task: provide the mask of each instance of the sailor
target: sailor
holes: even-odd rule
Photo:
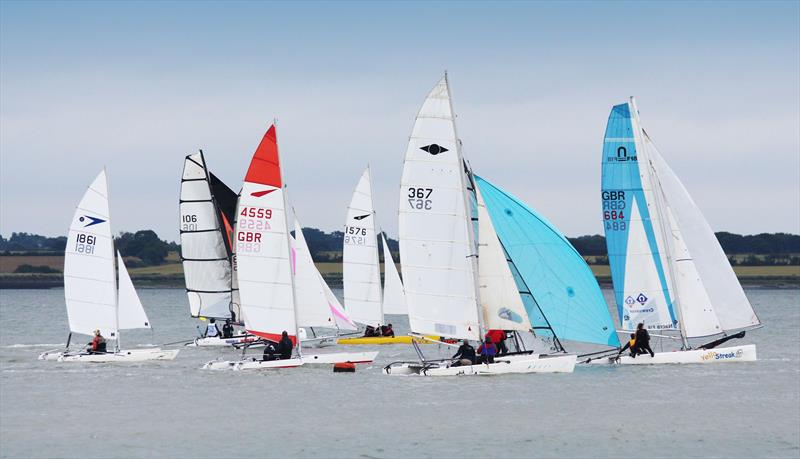
[[[368,324],[365,328],[364,337],[372,337],[377,336],[375,328],[369,325]]]
[[[458,349],[457,353],[451,358],[458,359],[450,366],[475,365],[476,356],[475,349],[469,344],[468,340],[463,340],[462,345]]]
[[[394,337],[395,335],[392,328],[392,324],[388,324],[388,325],[380,327],[381,329],[381,335],[385,337]]]
[[[654,358],[654,353],[650,347],[649,343],[650,337],[648,331],[644,327],[644,323],[638,323],[635,335],[635,352],[632,352],[634,358],[636,354],[644,354],[646,350]]]
[[[491,337],[487,335],[483,344],[479,347],[478,352],[481,356],[480,363],[494,363],[494,358],[497,353],[497,348],[492,342]]]
[[[98,328],[94,332],[94,336],[87,351],[88,352],[93,354],[98,353],[106,353],[107,351],[106,341]]]
[[[505,343],[506,338],[506,334],[504,330],[495,329],[487,331],[487,336],[491,338],[492,342],[495,343],[497,351],[497,356],[503,355],[508,353],[508,349]]]
[[[222,329],[222,337],[227,339],[228,338],[232,338],[234,329],[230,319],[226,319],[225,324]]]
[[[636,337],[635,333],[631,333],[629,341],[627,342],[623,348],[621,348],[617,356],[618,357],[626,350],[630,349],[630,351],[631,357],[635,357],[635,349]]]
[[[206,333],[205,337],[217,337],[220,335],[220,331],[215,323],[215,319],[213,318],[212,318],[207,326]]]

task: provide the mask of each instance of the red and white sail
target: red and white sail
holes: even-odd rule
[[[272,341],[278,341],[284,330],[296,342],[296,319],[292,267],[289,250],[290,246],[286,209],[275,127],[271,126],[265,134],[254,155],[246,175],[237,209],[237,219],[235,236],[236,256],[241,303],[245,318],[245,325],[248,332]]]

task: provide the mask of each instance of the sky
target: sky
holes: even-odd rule
[[[303,225],[330,231],[343,228],[347,204],[364,167],[371,165],[378,222],[395,238],[403,155],[416,113],[429,89],[448,71],[463,150],[475,172],[522,199],[568,235],[601,234],[600,165],[604,130],[610,108],[636,95],[642,123],[716,231],[741,233],[780,232],[800,233],[800,2],[557,2],[442,2],[303,2],[281,3],[239,2],[0,2],[0,7],[0,235],[23,231],[53,236],[66,234],[74,208],[88,185],[105,165],[109,173],[113,231],[152,229],[167,240],[178,240],[178,195],[183,158],[202,147],[211,170],[238,191],[254,150],[273,118],[278,120],[278,138],[289,195]]]

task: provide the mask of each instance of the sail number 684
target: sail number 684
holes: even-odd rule
[[[432,210],[432,201],[430,197],[433,191],[433,188],[409,188],[408,201],[411,208],[421,210]]]

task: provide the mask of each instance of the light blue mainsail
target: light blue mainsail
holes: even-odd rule
[[[633,116],[635,109],[630,102],[613,106],[609,116],[603,146],[601,197],[606,241],[620,323],[623,329],[632,329],[641,322],[651,329],[664,329],[677,328],[677,322],[666,274],[666,262],[656,236],[656,231],[663,231],[659,226],[659,216],[655,211],[655,194],[646,155],[638,148],[642,143],[636,118]]]
[[[563,235],[550,223],[517,199],[477,175],[476,180],[499,238],[511,261],[512,271],[522,291],[529,290],[531,295],[522,295],[533,327],[550,326],[560,340],[568,340],[607,345],[618,347],[620,343],[615,331],[614,323],[595,277],[582,257]]]

